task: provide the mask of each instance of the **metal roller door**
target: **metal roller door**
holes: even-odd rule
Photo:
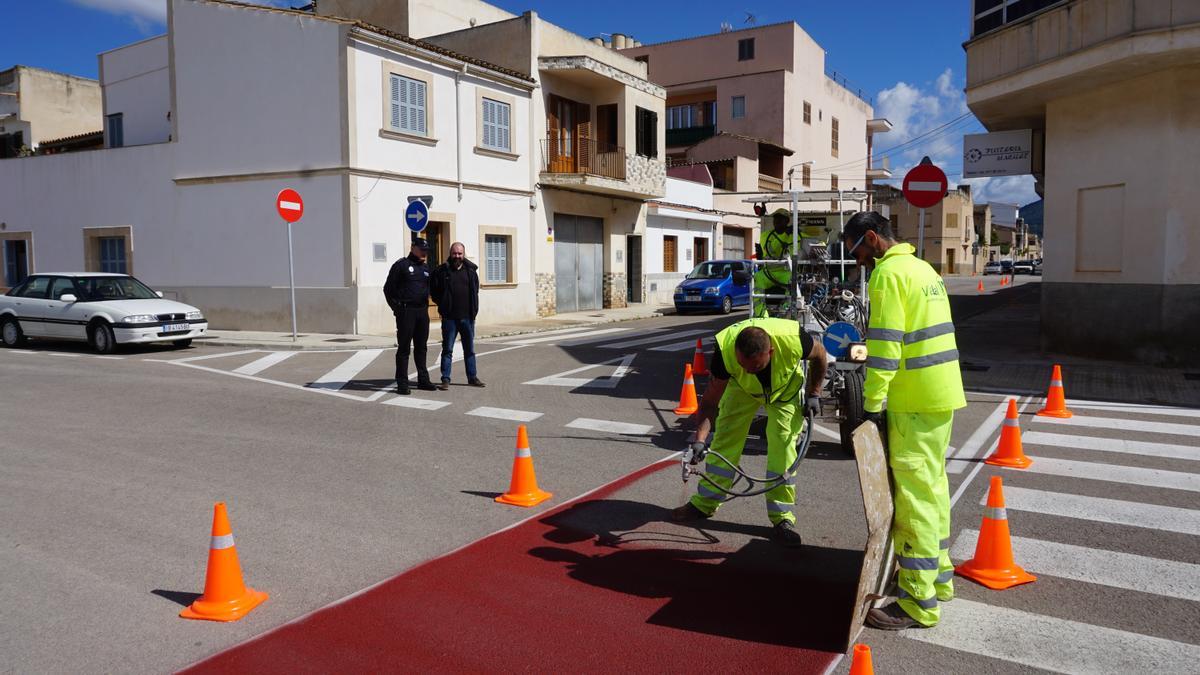
[[[562,214],[555,214],[555,273],[557,313],[602,309],[603,257],[603,226],[602,219]]]

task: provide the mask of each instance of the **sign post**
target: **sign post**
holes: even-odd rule
[[[924,260],[924,243],[925,209],[936,205],[944,198],[948,185],[947,177],[942,170],[932,163],[927,155],[922,161],[905,175],[902,186],[903,194],[908,202],[919,209],[918,238],[918,257]]]
[[[279,214],[287,225],[289,268],[289,280],[291,303],[292,335],[293,342],[297,341],[297,327],[295,293],[293,248],[292,239],[292,224],[300,220],[303,215],[304,208],[303,201],[299,193],[292,189],[288,188],[279,192],[276,199],[276,207]]]

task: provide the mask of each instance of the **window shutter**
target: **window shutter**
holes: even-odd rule
[[[483,99],[482,113],[483,115],[483,145],[486,147],[496,147],[495,132],[495,114],[494,103],[487,99]]]
[[[424,82],[412,81],[413,93],[412,97],[416,115],[414,130],[422,134],[426,134],[426,86]]]
[[[498,104],[496,106],[498,114],[497,121],[498,146],[507,151],[511,151],[510,105],[506,104]]]
[[[401,121],[402,108],[401,103],[401,83],[398,77],[394,75],[390,79],[390,126],[394,129],[402,128]]]

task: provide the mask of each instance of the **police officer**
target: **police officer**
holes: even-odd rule
[[[767,476],[781,479],[780,483],[764,494],[768,519],[773,525],[771,538],[783,546],[800,547],[802,536],[796,531],[793,509],[795,502],[794,476],[787,473],[797,456],[796,442],[803,430],[806,413],[815,414],[820,410],[819,399],[826,372],[827,358],[823,346],[802,330],[798,321],[775,318],[741,321],[717,333],[711,368],[711,378],[693,422],[697,425],[693,441],[704,441],[715,421],[717,430],[710,448],[734,466],[739,464],[749,428],[760,407],[765,407],[767,415]],[[729,489],[736,476],[729,464],[710,453],[707,460],[705,477],[697,483],[697,492],[690,501],[672,512],[672,520],[683,521],[710,518],[727,497],[719,489]],[[804,360],[809,362],[809,382],[805,383]]]
[[[761,244],[763,260],[784,260],[792,253],[791,213],[783,209],[777,209],[772,216],[772,230],[763,237]],[[754,277],[756,292],[780,295],[784,295],[791,278],[787,268],[782,266],[762,266]],[[769,303],[757,298],[754,302],[754,317],[766,317],[766,307]]]
[[[418,390],[436,390],[430,380],[427,367],[427,345],[429,334],[429,287],[430,271],[426,263],[430,246],[424,238],[414,236],[409,255],[395,262],[391,268],[383,289],[385,298],[395,315],[398,347],[395,359],[396,393],[402,395],[410,394],[408,371],[410,348],[413,354],[418,375]]]
[[[897,602],[869,611],[866,623],[885,630],[934,626],[940,619],[939,603],[954,599],[953,570],[948,554],[950,512],[945,460],[955,410],[966,406],[949,303],[944,282],[928,263],[914,256],[915,249],[907,243],[896,243],[889,221],[876,212],[860,212],[846,222],[843,239],[848,251],[862,267],[874,267],[869,280],[870,314],[867,336],[868,357],[864,392],[866,419],[877,424],[886,435],[894,489],[893,539],[899,562]]]

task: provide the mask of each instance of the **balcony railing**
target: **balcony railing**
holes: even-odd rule
[[[542,139],[542,172],[562,174],[587,174],[619,180],[626,180],[626,155],[623,147],[589,138],[576,136],[571,137],[561,136]]]

